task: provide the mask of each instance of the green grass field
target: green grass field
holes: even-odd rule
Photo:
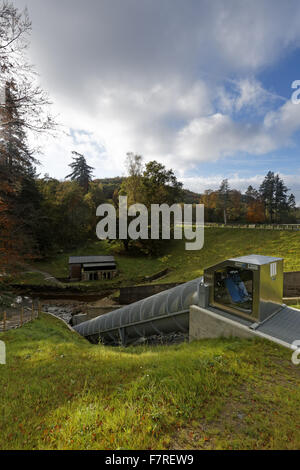
[[[0,334],[0,340],[5,341],[7,348],[7,365],[0,365],[1,400],[0,405],[0,449],[230,449],[300,449],[300,367],[291,364],[291,352],[277,345],[261,340],[208,340],[173,346],[114,348],[91,345],[53,317],[43,315],[38,319],[18,330]]]
[[[230,257],[234,257],[251,254],[256,254],[280,257],[285,258],[284,271],[295,271],[300,270],[300,232],[284,231],[277,231],[246,229],[207,228],[205,231],[205,241],[204,248],[199,251],[185,251],[182,241],[177,245],[170,246],[169,258],[167,262],[169,266],[174,271],[165,279],[171,282],[186,281],[202,275],[204,268],[224,260]]]
[[[143,278],[158,272],[165,268],[170,268],[172,272],[161,280],[154,282],[176,282],[187,281],[202,275],[204,268],[230,257],[255,253],[265,255],[285,257],[284,271],[295,271],[300,270],[300,232],[245,229],[219,228],[206,228],[204,249],[197,251],[185,251],[185,241],[166,241],[164,253],[157,258],[152,258],[135,254],[125,255],[115,254],[120,275],[113,281],[99,281],[87,283],[80,283],[81,286],[93,287],[97,288],[101,286],[111,287],[123,285],[129,285],[143,282]],[[68,277],[68,256],[73,255],[113,254],[110,245],[103,241],[96,241],[71,252],[60,254],[51,260],[35,263],[36,268],[48,272],[57,277]],[[22,276],[22,283],[31,284],[32,278],[36,284],[38,278],[29,274]]]

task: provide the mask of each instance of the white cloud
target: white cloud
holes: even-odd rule
[[[275,146],[273,143],[271,133],[264,132],[263,127],[256,124],[242,123],[234,121],[230,116],[219,113],[216,113],[210,116],[192,120],[188,125],[179,132],[177,140],[177,146],[180,156],[191,163],[199,161],[208,161],[215,160],[225,156],[234,155],[239,152],[246,152],[256,154],[261,154],[271,151]]]
[[[125,152],[132,151],[143,154],[147,160],[158,159],[182,174],[200,161],[210,161],[242,152],[259,155],[291,144],[293,133],[300,129],[300,107],[283,102],[267,90],[256,80],[255,74],[263,68],[274,63],[287,52],[300,46],[300,3],[296,0],[290,2],[255,0],[250,2],[194,0],[172,0],[164,2],[150,2],[143,0],[91,0],[87,3],[80,0],[52,0],[48,2],[29,0],[29,11],[33,21],[32,58],[42,76],[42,84],[50,93],[56,103],[55,107],[67,129],[87,132],[74,139],[63,137],[44,146],[44,170],[60,177],[65,177],[72,149],[84,153],[95,168],[98,177],[123,173]],[[237,115],[251,113],[251,119],[240,119]],[[27,0],[16,0],[17,5],[24,6]]]
[[[216,98],[216,102],[219,110],[225,114],[238,113],[242,111],[258,115],[264,114],[267,111],[273,106],[282,104],[286,100],[282,97],[268,91],[253,77],[226,80],[224,85],[223,85],[217,89]]]
[[[63,117],[67,127],[77,131],[72,139],[61,138],[54,143],[48,142],[45,148],[44,166],[62,178],[65,173],[63,159],[69,159],[71,150],[76,150],[85,154],[96,169],[98,177],[125,173],[124,158],[128,151],[138,152],[144,156],[146,160],[157,159],[172,167],[181,175],[200,162],[216,160],[223,157],[244,153],[261,155],[292,144],[292,134],[300,128],[300,106],[287,102],[275,110],[267,112],[264,117],[251,122],[237,120],[231,114],[214,111],[212,90],[204,82],[198,81],[193,86],[184,88],[182,84],[158,84],[147,90],[133,90],[125,87],[106,89],[100,92],[97,98],[98,106],[90,112],[74,105],[73,110],[67,107]],[[254,97],[258,95],[264,100],[264,90],[258,87],[242,86],[241,91],[235,95],[233,106],[240,109],[244,106],[261,106],[262,101]]]

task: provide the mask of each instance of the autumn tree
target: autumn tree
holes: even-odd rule
[[[121,195],[127,194],[126,195],[128,199],[128,204],[131,205],[136,203],[141,202],[142,180],[143,164],[143,160],[142,156],[131,152],[127,153],[125,165],[127,170],[128,176],[124,180],[122,184],[119,193]]]
[[[235,221],[240,220],[242,216],[243,218],[244,210],[242,202],[242,196],[241,192],[235,189],[231,189],[229,193],[229,202],[227,210],[228,215],[228,219],[231,221]]]
[[[264,204],[258,191],[251,185],[249,185],[245,193],[246,217],[247,222],[252,223],[261,223],[265,222],[265,209]]]
[[[88,192],[84,195],[83,202],[86,206],[88,211],[88,216],[86,230],[87,234],[90,235],[95,232],[95,228],[98,220],[96,215],[97,209],[99,205],[105,202],[105,199],[103,191],[103,185],[97,181],[93,181],[89,183],[89,187]]]
[[[221,183],[220,187],[218,191],[219,196],[218,199],[218,204],[222,211],[223,215],[224,224],[227,224],[227,212],[229,204],[230,190],[229,184],[227,179],[224,179]]]
[[[171,205],[181,202],[183,197],[182,184],[177,179],[172,169],[168,169],[162,164],[156,161],[148,162],[143,169],[142,156],[129,153],[127,156],[126,164],[128,172],[128,176],[122,184],[119,194],[127,196],[129,205],[136,203],[144,204],[148,209],[153,204],[166,204]],[[164,241],[160,240],[152,240],[122,240],[125,250],[129,250],[130,247],[150,255],[157,254],[161,249]],[[151,230],[151,221],[149,217],[149,224],[148,229]],[[171,220],[171,230],[174,230],[174,224]],[[163,227],[160,222],[160,233]],[[128,217],[128,225],[130,222],[130,217]],[[116,200],[114,205],[118,206]]]
[[[218,202],[218,192],[210,189],[206,190],[205,190],[200,199],[200,204],[204,204],[205,216],[205,221],[214,222],[218,220],[217,208]]]
[[[252,224],[260,223],[264,223],[265,221],[265,212],[264,205],[262,201],[258,199],[254,199],[248,203],[247,210],[246,218],[249,223],[254,223]]]

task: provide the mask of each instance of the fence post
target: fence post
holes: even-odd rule
[[[38,302],[38,307],[37,314],[37,318],[39,318],[41,311],[41,304],[39,300]]]
[[[31,322],[34,318],[34,302],[32,299],[32,303],[31,316]]]
[[[6,331],[6,311],[4,311],[3,318],[3,331]]]

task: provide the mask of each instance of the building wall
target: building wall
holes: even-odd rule
[[[300,296],[300,271],[295,271],[297,272],[285,272],[284,274],[283,295],[285,297],[293,297]]]
[[[69,271],[71,280],[72,279],[77,279],[81,280],[81,265],[79,264],[73,264],[69,266]]]
[[[85,281],[89,281],[90,279],[90,274],[97,275],[98,279],[98,280],[111,279],[115,278],[117,274],[117,272],[116,270],[110,271],[101,270],[99,271],[84,271],[82,277],[83,280]],[[96,279],[93,277],[92,280]]]

